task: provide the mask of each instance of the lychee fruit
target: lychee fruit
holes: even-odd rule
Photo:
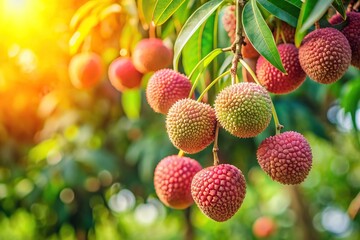
[[[227,32],[231,42],[232,43],[235,41],[236,37],[236,24],[235,11],[235,7],[236,6],[233,5],[226,7],[222,20],[225,31]],[[256,58],[260,55],[259,54],[252,45],[247,37],[248,36],[245,36],[244,43],[245,43],[241,48],[241,53],[243,58]]]
[[[215,111],[210,105],[187,98],[177,101],[170,109],[166,118],[166,128],[169,137],[174,146],[187,153],[196,153],[206,148],[213,141],[215,136],[216,120]]]
[[[93,87],[99,83],[101,79],[103,73],[103,69],[101,57],[97,53],[85,52],[84,53],[80,53],[72,57],[72,58],[69,64],[69,75],[71,82],[73,86],[79,89],[88,89]]]
[[[351,49],[352,53],[351,60],[351,64],[356,67],[360,69],[360,17],[360,13],[356,12],[347,12],[347,17],[348,23],[341,31],[347,39],[349,42]],[[336,14],[328,21],[332,24],[337,24],[343,21],[342,17],[338,14]]]
[[[299,49],[299,59],[301,66],[305,72],[310,78],[319,83],[328,84],[332,83],[340,79],[348,68],[351,61],[351,49],[348,41],[344,35],[339,31],[333,28],[323,28],[321,29],[317,29],[305,36]]]
[[[247,138],[254,137],[263,131],[267,127],[270,122],[272,114],[271,107],[271,99],[269,93],[262,86],[249,82],[244,82],[232,85],[225,88],[217,95],[214,106],[217,119],[223,128],[235,136],[243,138]]]
[[[114,88],[121,92],[123,92],[128,89],[132,89],[140,87],[143,74],[138,71],[134,66],[130,58],[120,57],[116,59],[110,64],[108,71],[108,75],[110,82]]]
[[[228,220],[238,211],[242,203],[246,193],[246,185],[245,178],[241,171],[233,165],[227,164],[219,164],[221,165],[212,166],[199,171],[194,177],[191,184],[191,193],[195,202],[201,211],[207,216],[216,221],[221,222]]]
[[[153,38],[144,39],[139,42],[134,49],[132,57],[135,68],[139,71],[143,73],[153,72],[170,66],[172,62],[173,54],[172,50],[165,46],[161,39]]]
[[[304,181],[308,174],[312,165],[312,155],[311,148],[307,140],[299,133],[291,131],[287,131],[277,135],[269,137],[262,142],[258,148],[257,153],[257,158],[260,166],[272,179],[283,184],[298,184]]]
[[[254,235],[259,238],[266,238],[271,236],[276,230],[276,225],[273,219],[272,219],[268,217],[259,217],[254,223],[252,228],[253,230]]]
[[[166,114],[172,105],[177,101],[181,99],[187,98],[191,90],[191,83],[189,79],[185,76],[173,70],[169,69],[162,69],[155,72],[149,80],[147,85],[146,92],[146,97],[149,104],[152,109],[156,112]]]
[[[306,75],[300,65],[298,57],[298,49],[292,44],[281,44],[277,47],[283,64],[287,74],[283,73],[275,67],[262,56],[260,56],[257,62],[256,70],[256,74],[261,84],[270,92],[277,94],[284,94],[289,93],[293,91],[299,87],[306,79]]]
[[[296,29],[287,23],[283,21],[281,21],[280,30],[282,32],[283,36],[280,34],[279,34],[277,43],[284,43],[284,39],[286,43],[294,43],[294,41],[295,33]],[[274,31],[273,35],[276,36],[276,31]]]
[[[191,182],[194,175],[202,169],[201,165],[195,160],[187,157],[181,157],[176,155],[172,155],[164,158],[160,161],[155,169],[154,176],[154,184],[156,193],[160,200],[167,206],[176,209],[184,209],[188,207],[193,204],[193,200],[191,194]]]

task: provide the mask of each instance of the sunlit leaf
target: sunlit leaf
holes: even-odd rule
[[[257,51],[274,66],[280,70],[280,71],[285,72],[285,70],[282,64],[280,56],[275,42],[271,31],[262,16],[258,8],[255,0],[250,0],[245,6],[243,11],[242,18],[243,23],[245,32],[249,40]]]
[[[154,6],[155,6],[157,0],[138,0],[137,2],[139,18],[143,26],[144,26],[147,28],[150,23],[152,20],[154,10]]]
[[[162,24],[171,17],[174,13],[186,0],[160,0],[162,1],[157,1],[154,11],[153,20],[155,24],[156,25],[160,25]]]
[[[141,94],[140,90],[136,90],[128,90],[122,93],[122,103],[123,109],[127,117],[131,119],[136,119],[140,116],[141,104]]]
[[[266,10],[280,19],[288,23],[294,27],[296,27],[297,23],[297,20],[300,12],[300,8],[286,1],[272,0],[257,0],[257,2],[263,6]]]
[[[295,37],[295,44],[298,48],[300,45],[302,40],[306,34],[308,29],[317,21],[322,17],[331,4],[333,0],[321,0],[317,1],[306,1],[302,6],[299,17],[296,30]]]
[[[213,0],[204,4],[199,8],[192,14],[184,25],[179,34],[175,42],[174,47],[174,55],[173,66],[176,71],[178,67],[178,63],[182,49],[191,37],[196,31],[211,15],[224,1],[222,0]]]
[[[118,4],[115,3],[111,5],[106,7],[100,12],[99,17],[100,20],[103,20],[110,15],[116,13],[120,13],[122,9],[122,7]]]
[[[88,17],[83,21],[78,29],[72,36],[70,39],[69,43],[70,49],[70,54],[72,55],[78,52],[78,51],[84,40],[89,34],[93,27],[94,28],[99,22],[99,18],[96,16],[91,16],[89,17]]]

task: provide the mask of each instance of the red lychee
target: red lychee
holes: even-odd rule
[[[254,222],[253,227],[253,232],[256,237],[261,238],[266,238],[271,236],[276,230],[276,225],[273,219],[272,219],[268,217],[260,217]]]

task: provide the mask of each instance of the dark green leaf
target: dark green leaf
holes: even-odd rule
[[[162,24],[171,17],[174,13],[186,0],[158,0],[155,6],[153,18],[155,25],[160,25]]]
[[[360,79],[354,79],[354,80],[346,84],[344,92],[342,95],[340,102],[346,113],[350,113],[353,123],[355,129],[358,129],[360,126],[357,126],[356,121],[356,113],[358,109],[358,105],[360,102]]]
[[[344,8],[343,1],[341,0],[334,0],[332,4],[332,5],[336,10],[342,17],[344,20],[346,17],[346,9]]]
[[[300,8],[286,1],[272,0],[257,0],[257,2],[263,6],[266,10],[280,19],[288,23],[294,27],[296,27],[298,18],[300,13]]]
[[[141,103],[141,97],[140,90],[128,90],[122,93],[122,105],[125,113],[127,117],[131,119],[135,119],[139,117],[140,113]]]
[[[307,1],[302,5],[299,17],[295,35],[295,44],[296,46],[300,46],[302,40],[306,34],[308,29],[317,21],[322,17],[331,4],[333,0],[320,0],[318,1]]]
[[[243,11],[242,18],[243,23],[245,32],[250,41],[256,50],[266,59],[274,66],[283,72],[286,72],[282,64],[280,56],[275,42],[271,31],[262,16],[256,4],[256,0],[250,0],[245,6]]]
[[[300,0],[283,0],[299,8],[301,8],[302,4],[302,1]]]
[[[211,15],[224,1],[222,0],[213,0],[204,4],[199,8],[192,14],[184,25],[179,34],[175,42],[174,47],[174,53],[173,66],[176,71],[178,68],[178,63],[180,56],[182,50],[191,37],[197,30]]]

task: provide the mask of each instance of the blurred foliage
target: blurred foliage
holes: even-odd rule
[[[273,124],[264,132],[254,139],[237,139],[221,129],[219,138],[220,156],[222,162],[232,163],[242,170],[247,180],[247,194],[242,207],[234,218],[224,223],[217,223],[207,218],[194,206],[185,212],[166,208],[156,198],[152,180],[154,168],[161,159],[177,152],[168,139],[165,129],[165,117],[154,113],[145,102],[144,88],[126,96],[115,91],[104,74],[102,84],[91,90],[84,91],[73,88],[68,78],[67,66],[71,57],[68,47],[69,40],[72,53],[88,49],[100,53],[106,65],[120,54],[129,55],[138,40],[148,35],[149,17],[154,1],[55,1],[36,0],[30,1],[16,1],[4,0],[0,9],[0,35],[4,36],[0,44],[0,239],[8,240],[25,239],[185,239],[255,239],[251,226],[259,216],[273,217],[278,229],[270,239],[304,239],[312,233],[313,239],[360,239],[360,215],[351,220],[346,213],[350,203],[360,191],[360,143],[359,138],[360,114],[359,108],[360,92],[360,70],[351,67],[340,81],[331,85],[319,85],[307,79],[300,89],[286,96],[273,96],[280,120],[287,130],[295,130],[304,134],[312,146],[314,158],[313,167],[307,180],[299,187],[284,186],[272,181],[258,166],[255,155],[258,143],[274,133]],[[156,28],[157,34],[172,43],[189,15],[204,2],[187,0],[173,16],[160,27]],[[214,16],[201,29],[206,36],[196,50],[200,59],[206,55],[217,42],[220,48],[230,44],[225,32]],[[201,77],[212,80],[227,57],[222,53]],[[212,164],[211,146],[204,151],[192,156],[205,167]],[[140,118],[131,120],[125,116],[125,111],[138,115],[131,110],[133,105],[125,106],[121,99],[135,99]],[[179,67],[188,73],[195,62],[183,62]],[[212,39],[213,26],[218,26],[219,39]],[[194,48],[185,45],[183,57],[190,55]]]

